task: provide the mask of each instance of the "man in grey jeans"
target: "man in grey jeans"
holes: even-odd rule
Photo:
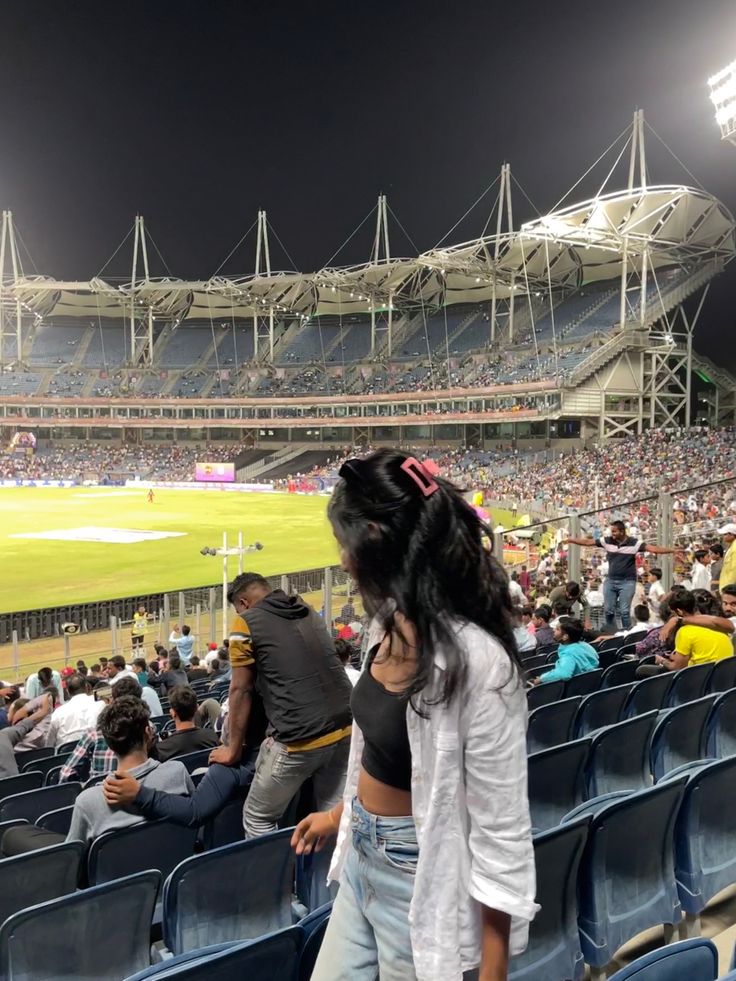
[[[260,747],[255,774],[244,808],[243,821],[247,839],[275,830],[280,819],[304,782],[312,777],[317,810],[328,810],[341,799],[346,778],[352,718],[350,711],[351,684],[335,651],[334,643],[322,618],[299,598],[271,588],[267,580],[255,573],[245,573],[235,577],[227,594],[236,612],[229,639],[232,678],[229,699],[229,745],[213,750],[209,762],[235,766],[240,761],[254,687],[262,697],[269,724],[269,734]]]

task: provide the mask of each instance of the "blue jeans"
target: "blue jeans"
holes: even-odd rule
[[[631,624],[630,615],[630,610],[636,588],[636,579],[623,579],[607,577],[604,582],[603,588],[605,621],[605,632],[614,634],[617,629],[616,618],[618,614],[622,629],[629,629]]]
[[[353,803],[352,820],[352,847],[347,856],[338,894],[311,981],[376,981],[380,974],[381,981],[415,981],[415,976],[408,918],[419,851],[413,817],[378,817],[367,812],[356,798]]]

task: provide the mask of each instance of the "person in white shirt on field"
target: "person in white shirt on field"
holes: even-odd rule
[[[357,583],[367,612],[374,617],[368,636],[366,661],[352,696],[353,725],[344,799],[330,811],[312,813],[300,822],[291,838],[298,854],[307,854],[338,834],[329,879],[341,883],[311,981],[461,981],[463,973],[479,967],[481,981],[506,981],[510,957],[523,951],[535,912],[535,872],[527,794],[526,687],[513,636],[511,601],[503,568],[484,546],[484,525],[459,492],[422,463],[398,451],[383,449],[366,458],[344,462],[328,510],[345,568]]]
[[[66,689],[70,699],[57,708],[53,713],[45,738],[46,747],[58,746],[79,738],[85,731],[95,727],[98,716],[104,707],[104,701],[96,700],[89,692],[89,686],[83,675],[73,674],[66,680]]]
[[[692,585],[692,589],[704,589],[709,591],[711,586],[711,572],[710,567],[711,559],[710,552],[705,549],[697,549],[694,554],[694,563],[692,568],[690,577]]]

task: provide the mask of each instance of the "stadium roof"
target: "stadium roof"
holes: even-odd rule
[[[691,266],[716,259],[726,263],[735,255],[734,218],[720,201],[703,190],[679,185],[662,185],[609,193],[526,222],[519,230],[486,236],[455,246],[431,250],[411,259],[386,259],[357,266],[326,268],[313,273],[283,272],[237,278],[215,277],[205,280],[152,279],[116,285],[99,278],[81,282],[61,282],[42,276],[7,278],[2,284],[3,294],[20,300],[25,310],[44,318],[127,318],[147,315],[150,308],[155,318],[178,323],[188,320],[251,318],[273,312],[276,318],[358,314],[383,310],[392,306],[437,308],[449,304],[504,299],[514,295],[574,289],[592,281],[605,281],[620,276],[625,262],[628,273],[640,270],[645,262],[649,270],[675,266]]]

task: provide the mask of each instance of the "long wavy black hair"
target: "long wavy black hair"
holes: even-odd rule
[[[509,680],[519,672],[519,658],[513,635],[512,612],[507,576],[482,540],[491,533],[455,486],[436,475],[431,476],[438,488],[427,496],[414,478],[401,467],[410,458],[396,450],[382,449],[363,459],[352,460],[344,464],[328,507],[328,516],[339,543],[347,555],[349,568],[357,581],[367,612],[381,619],[385,631],[402,635],[393,617],[397,610],[413,624],[417,634],[417,672],[406,694],[417,697],[433,678],[435,648],[441,647],[447,659],[442,689],[433,700],[448,703],[465,678],[466,664],[456,634],[458,623],[474,623],[497,638],[509,655]]]

